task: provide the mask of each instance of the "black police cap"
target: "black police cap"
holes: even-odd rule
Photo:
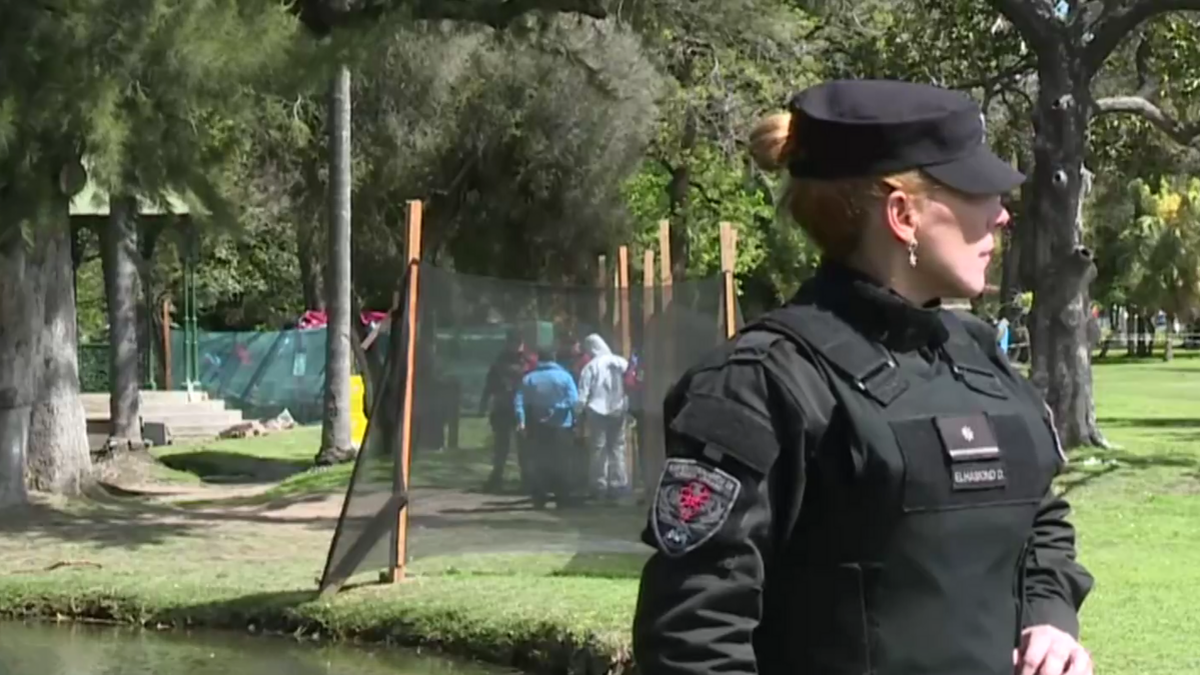
[[[1009,192],[1023,182],[1026,177],[991,152],[985,142],[981,109],[966,94],[928,85],[888,80],[834,80],[804,90],[793,97],[788,107],[795,117],[796,149],[788,164],[790,174],[798,178],[827,180],[884,175],[919,169],[951,188],[972,195],[997,195]]]

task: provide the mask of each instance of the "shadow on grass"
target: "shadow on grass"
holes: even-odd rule
[[[275,517],[261,511],[191,511],[168,506],[95,495],[92,499],[63,508],[40,504],[13,507],[0,511],[0,537],[43,538],[68,543],[89,543],[103,547],[132,550],[164,544],[173,539],[194,537],[199,541],[211,537],[214,524],[227,523],[247,523],[266,527],[290,524],[331,532],[336,522],[336,516],[317,516]]]
[[[1167,363],[1162,360],[1161,345],[1156,345],[1155,353],[1148,356],[1130,356],[1123,350],[1118,353],[1115,349],[1102,358],[1098,356],[1094,357],[1093,364],[1098,365],[1153,365]],[[1200,360],[1200,351],[1176,348],[1173,357],[1173,361],[1187,361]],[[1196,372],[1192,369],[1183,369],[1189,372]]]
[[[252,594],[235,598],[178,607],[166,610],[154,619],[163,622],[168,622],[177,626],[202,625],[214,628],[242,630],[250,629],[259,632],[293,633],[312,624],[310,620],[299,618],[293,610],[318,598],[317,591],[287,591]]]
[[[1192,455],[1180,453],[1167,453],[1142,455],[1119,451],[1103,451],[1085,456],[1074,456],[1057,482],[1062,488],[1062,495],[1069,494],[1104,477],[1119,473],[1123,474],[1157,468],[1195,469],[1200,467],[1200,459]],[[1086,464],[1091,459],[1101,460],[1099,464]]]
[[[237,484],[258,483],[279,481],[307,470],[312,466],[311,461],[307,461],[262,457],[231,452],[204,449],[192,452],[180,452],[159,457],[158,461],[169,468],[196,475],[206,482],[215,483]]]
[[[1150,417],[1128,418],[1098,418],[1098,423],[1101,428],[1108,427],[1132,428],[1140,427],[1160,429],[1167,428],[1200,428],[1200,416],[1193,418],[1160,418]]]

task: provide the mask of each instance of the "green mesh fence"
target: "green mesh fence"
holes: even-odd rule
[[[260,332],[198,332],[198,379],[195,384],[212,397],[224,400],[229,406],[241,410],[247,418],[264,418],[274,416],[286,409],[301,424],[320,422],[326,355],[326,330],[322,329]],[[186,350],[183,329],[172,329],[171,337],[172,386],[176,389],[186,389]]]
[[[639,536],[646,515],[641,499],[654,489],[663,450],[662,400],[670,385],[725,339],[722,277],[675,283],[667,289],[566,287],[473,276],[421,264],[418,307],[396,315],[416,318],[416,335],[388,335],[397,350],[415,338],[411,420],[401,418],[407,365],[392,359],[381,378],[362,450],[357,457],[320,586],[339,585],[354,575],[386,568],[398,546],[393,539],[400,500],[409,498],[405,562],[419,564],[411,573],[419,574],[486,555],[562,555],[572,564],[643,551]],[[411,434],[409,492],[403,495],[394,487],[400,439],[407,423]],[[592,398],[569,400],[567,381],[574,382],[575,396],[584,397],[584,382],[590,382]],[[529,421],[525,429],[517,429],[516,410]],[[740,309],[732,324],[741,325]]]
[[[198,387],[212,397],[224,400],[230,407],[241,410],[249,418],[273,417],[286,409],[298,423],[320,423],[326,360],[327,330],[322,328],[278,331],[244,332],[198,332],[199,368]],[[458,394],[460,406],[470,406],[478,401],[478,391],[482,388],[492,355],[499,351],[512,324],[483,324],[455,330],[439,330],[437,337],[439,351],[458,356],[448,362],[447,374],[458,386],[456,392],[447,390],[451,395]],[[186,389],[186,352],[183,329],[172,329],[172,384],[175,389]],[[534,335],[540,344],[549,345],[555,337],[552,323],[531,321],[517,326],[527,334]],[[371,350],[380,350],[379,362],[386,360],[388,344],[384,338],[373,342]]]

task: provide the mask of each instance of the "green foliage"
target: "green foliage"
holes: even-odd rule
[[[642,33],[672,84],[663,100],[655,139],[638,174],[624,186],[635,218],[635,244],[655,248],[659,221],[670,220],[678,244],[672,252],[674,265],[689,275],[707,275],[719,269],[719,223],[734,222],[738,231],[736,270],[741,281],[740,289],[752,303],[768,304],[782,296],[780,289],[804,274],[794,259],[777,256],[780,234],[776,229],[771,182],[749,164],[745,143],[753,124],[764,114],[780,109],[794,92],[818,80],[822,69],[820,50],[808,39],[818,24],[812,16],[778,0],[741,0],[726,2],[707,1],[697,2],[666,2],[645,6],[629,20]]]
[[[1151,311],[1163,310],[1173,315],[1188,318],[1200,307],[1200,179],[1163,179],[1155,185],[1139,179],[1128,182],[1123,190],[1108,184],[1092,206],[1091,235],[1098,251],[1097,299],[1108,304],[1129,304]]]
[[[720,267],[719,227],[721,222],[732,222],[737,228],[737,256],[734,269],[738,275],[748,275],[766,260],[767,231],[761,224],[772,220],[774,209],[768,193],[746,186],[749,181],[745,159],[730,156],[711,144],[705,143],[688,153],[692,170],[691,189],[695,198],[689,201],[681,214],[691,224],[687,231],[689,255],[688,273],[702,276],[717,273]],[[669,184],[672,178],[663,165],[648,160],[639,172],[625,184],[626,197],[639,228],[632,241],[639,250],[657,249],[658,222],[670,212]]]
[[[403,207],[406,199],[426,198],[426,258],[463,271],[514,278],[590,282],[595,256],[626,242],[630,223],[620,185],[635,171],[651,135],[661,80],[632,33],[614,23],[562,17],[537,22],[529,32],[508,34],[476,27],[400,22],[381,25],[365,43],[371,45],[355,63],[355,155],[356,159],[355,264],[358,285],[374,303],[387,303],[399,273],[396,261],[403,255]]]
[[[248,87],[283,65],[298,24],[281,1],[269,0],[138,0],[132,3],[109,0],[69,0],[49,5],[38,3],[9,3],[0,19],[0,60],[7,66],[0,90],[0,176],[6,184],[4,207],[8,222],[20,222],[57,198],[54,180],[62,166],[83,157],[99,186],[113,193],[139,192],[154,200],[170,189],[195,197],[214,213],[223,213],[225,180],[220,168],[242,148],[254,97]]]
[[[1172,12],[1146,25],[1139,35],[1132,36],[1109,59],[1092,86],[1096,97],[1142,95],[1149,97],[1172,119],[1191,121],[1200,116],[1197,94],[1200,83],[1200,22],[1195,15]],[[1156,184],[1163,178],[1182,173],[1194,172],[1200,165],[1200,151],[1193,147],[1180,145],[1142,116],[1111,115],[1095,118],[1089,128],[1089,165],[1099,173],[1112,172],[1139,177]]]

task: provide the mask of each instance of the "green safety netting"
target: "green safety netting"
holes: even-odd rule
[[[631,287],[625,300],[613,289],[555,286],[465,275],[422,264],[420,274],[413,388],[410,492],[403,496],[395,489],[406,364],[389,358],[377,388],[363,447],[356,460],[321,586],[340,584],[355,573],[384,569],[393,553],[396,512],[405,498],[409,503],[407,558],[435,565],[467,552],[481,554],[596,554],[637,552],[644,508],[636,503],[652,487],[657,474],[651,457],[661,457],[662,399],[670,385],[724,339],[723,280],[718,276],[677,283],[666,289]],[[505,418],[516,400],[506,391],[484,395],[492,366],[526,375],[538,350],[547,350],[579,387],[585,362],[580,350],[592,334],[600,336],[615,353],[637,366],[621,375],[628,408],[607,419],[590,412],[574,416],[563,432],[537,436],[516,433]],[[597,439],[604,423],[624,438],[623,462],[597,462]],[[408,330],[379,340],[406,351]],[[525,346],[504,359],[509,339]],[[553,495],[552,504],[539,504],[542,491]],[[499,446],[509,447],[505,461],[497,462]],[[621,324],[621,305],[628,306],[628,323]],[[740,310],[732,323],[740,325]]]

